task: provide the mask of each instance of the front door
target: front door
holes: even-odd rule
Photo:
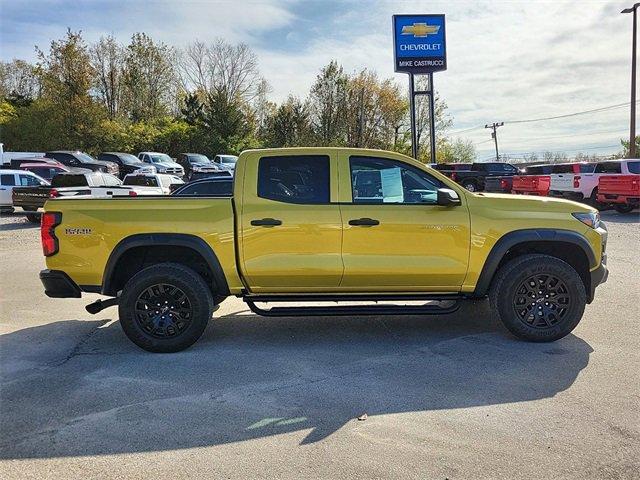
[[[237,180],[244,179],[240,217],[240,239],[241,266],[251,288],[256,293],[274,293],[336,290],[339,285],[343,271],[341,254],[342,224],[337,197],[337,172],[335,167],[336,159],[334,155],[290,155],[256,157],[249,156],[243,166],[244,172],[237,172]]]
[[[353,155],[347,152],[339,159],[341,184],[340,198],[343,223],[343,253],[344,273],[340,290],[353,291],[450,292],[459,290],[466,275],[470,245],[470,225],[469,212],[461,195],[462,206],[437,206],[437,188],[447,186],[419,167],[388,158]]]

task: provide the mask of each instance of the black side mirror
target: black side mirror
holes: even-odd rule
[[[446,188],[439,188],[437,191],[437,204],[441,206],[451,206],[460,205],[461,203],[460,199],[458,195],[454,190]]]

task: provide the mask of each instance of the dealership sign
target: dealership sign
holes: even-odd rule
[[[393,27],[395,71],[418,74],[427,73],[446,70],[446,52],[445,15],[440,14],[436,15],[393,15]]]

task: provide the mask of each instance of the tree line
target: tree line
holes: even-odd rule
[[[248,148],[302,146],[340,146],[387,149],[405,153],[410,153],[409,103],[406,92],[391,79],[380,78],[376,72],[369,69],[348,73],[334,60],[320,70],[306,97],[290,96],[279,104],[268,99],[272,89],[260,72],[257,55],[246,44],[231,44],[221,39],[208,43],[197,41],[181,50],[157,41],[144,33],[136,33],[125,46],[110,35],[88,45],[81,33],[69,30],[62,39],[52,41],[47,51],[36,47],[37,60],[33,63],[18,59],[0,63],[0,140],[12,151],[40,151],[58,149],[79,149],[89,152],[158,150],[174,155],[187,151],[207,154],[236,153]],[[436,96],[437,161],[474,161],[476,152],[472,143],[448,138],[445,133],[452,123],[445,101]],[[421,160],[429,163],[429,117],[426,99],[417,103],[417,123]]]

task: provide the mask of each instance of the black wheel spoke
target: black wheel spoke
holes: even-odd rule
[[[562,279],[552,274],[535,274],[523,280],[516,289],[512,302],[514,311],[519,319],[530,327],[542,329],[547,329],[553,327],[563,320],[571,304],[571,297],[567,287]]]
[[[163,283],[149,286],[140,294],[136,300],[134,309],[136,321],[141,329],[156,338],[170,338],[179,335],[189,327],[193,314],[193,309],[187,294],[177,286]]]

